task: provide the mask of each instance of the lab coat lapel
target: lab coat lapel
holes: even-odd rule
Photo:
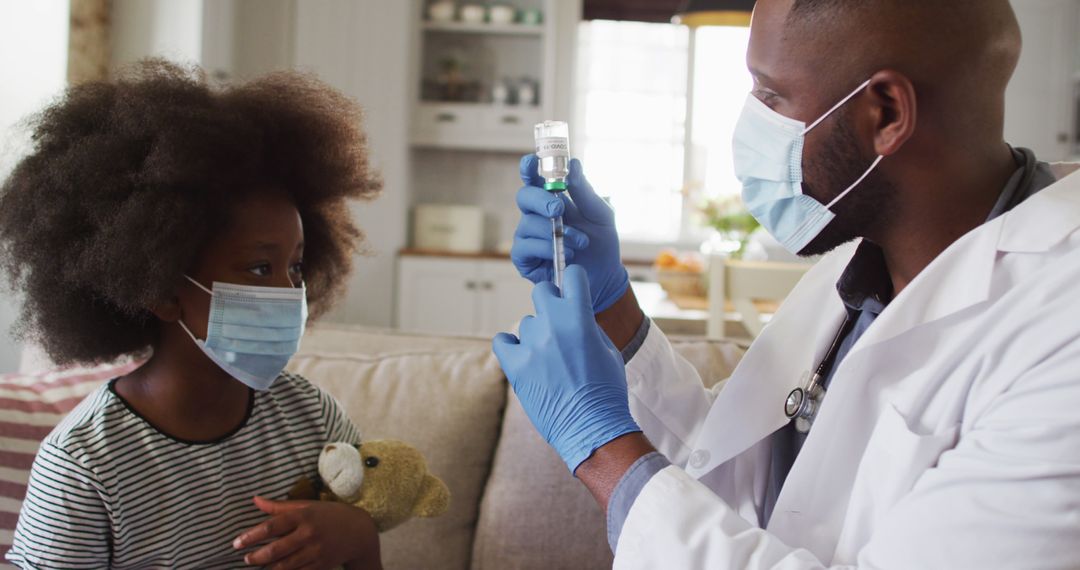
[[[686,470],[691,476],[701,477],[745,450],[788,423],[783,408],[788,392],[802,384],[827,350],[829,342],[843,322],[845,310],[835,290],[835,283],[854,251],[854,246],[846,246],[821,262],[806,276],[750,348],[710,409]]]
[[[780,494],[768,527],[780,539],[799,544],[821,557],[832,557],[839,534],[813,531],[824,527],[840,532],[851,498],[851,486],[864,455],[850,450],[862,449],[888,403],[866,395],[867,379],[875,376],[879,389],[908,378],[905,374],[890,377],[889,370],[880,370],[880,363],[897,358],[897,353],[919,354],[919,336],[900,336],[923,325],[950,317],[989,299],[999,252],[1041,253],[1062,242],[1080,226],[1080,175],[1074,175],[1037,194],[1012,212],[971,232],[943,253],[886,309],[838,366],[834,382],[825,399],[816,423]],[[813,513],[813,523],[808,522],[806,513]]]
[[[1063,240],[1080,226],[1080,173],[1072,174],[1033,196],[1012,211],[973,230],[951,245],[917,276],[908,287],[897,296],[854,347],[849,356],[878,345],[917,327],[946,318],[985,301],[990,297],[992,280],[999,252],[1043,253]]]

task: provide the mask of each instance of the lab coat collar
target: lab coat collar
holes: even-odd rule
[[[1009,212],[973,230],[955,242],[926,267],[890,304],[875,323],[857,343],[848,356],[879,344],[922,325],[943,319],[986,301],[989,297],[999,253],[1042,253],[1060,243],[1080,227],[1080,172],[1069,175],[1031,197]],[[1074,171],[1079,166],[1059,165],[1054,167],[1058,176]]]
[[[1059,163],[1051,166],[1052,170],[1059,177],[1058,181],[1004,216],[1003,226],[997,246],[998,251],[1010,253],[1034,253],[1045,252],[1061,242],[1080,227],[1080,164]]]

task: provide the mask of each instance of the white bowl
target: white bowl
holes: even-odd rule
[[[454,20],[456,11],[456,4],[452,1],[439,1],[430,5],[428,9],[428,15],[430,20],[438,22],[449,22]]]
[[[475,24],[483,23],[485,20],[487,11],[485,6],[477,4],[466,4],[461,7],[460,12],[461,20],[466,23]]]
[[[504,5],[492,5],[489,10],[489,16],[491,24],[497,24],[502,25],[511,24],[515,22],[516,11],[513,7]]]

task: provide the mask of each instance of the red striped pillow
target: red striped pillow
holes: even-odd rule
[[[2,563],[3,557],[10,548],[32,463],[40,443],[51,431],[83,398],[109,379],[126,374],[138,366],[140,362],[129,361],[91,367],[77,367],[32,374],[12,374],[0,375],[0,568],[13,568]]]

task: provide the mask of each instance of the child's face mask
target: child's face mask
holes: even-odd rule
[[[205,341],[197,339],[181,320],[180,325],[207,356],[231,376],[253,389],[263,391],[269,389],[293,355],[297,352],[307,318],[306,287],[288,288],[248,286],[214,282],[210,291],[190,277],[184,277],[212,296]]]

